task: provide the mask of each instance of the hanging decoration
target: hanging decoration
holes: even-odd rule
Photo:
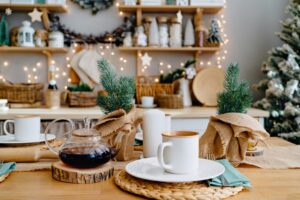
[[[79,33],[72,30],[66,27],[66,25],[62,24],[60,20],[59,16],[53,14],[49,14],[49,19],[52,24],[50,25],[52,26],[56,26],[60,32],[61,31],[64,35],[65,39],[65,45],[69,46],[73,43],[77,42],[78,43],[94,44],[101,43],[107,43],[116,44],[116,46],[120,46],[123,42],[123,40],[125,36],[125,32],[132,32],[133,34],[135,27],[135,17],[136,16],[132,15],[128,17],[124,17],[123,23],[118,27],[111,32],[106,32],[98,34],[100,35],[85,34]]]
[[[34,10],[31,12],[27,14],[31,17],[31,21],[33,22],[37,21],[41,21],[42,12],[39,12],[35,7]]]
[[[5,10],[5,14],[8,16],[10,16],[12,14],[12,10],[10,8],[6,8]]]
[[[73,0],[71,1],[77,4],[83,9],[89,9],[91,10],[93,15],[97,14],[100,11],[105,10],[109,8],[114,4],[114,0]]]
[[[146,53],[141,57],[142,65],[143,66],[150,66],[152,58],[152,57],[149,56],[148,53]]]

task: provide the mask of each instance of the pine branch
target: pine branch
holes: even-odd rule
[[[238,64],[234,63],[236,64],[230,64],[226,72],[225,77],[224,87],[224,91],[219,94],[218,97],[217,104],[218,102],[218,113],[221,114],[232,112],[243,113],[245,113],[247,108],[251,106],[252,97],[250,91],[249,84],[244,81],[243,80],[240,84],[238,80],[239,78],[239,71]]]
[[[132,108],[132,100],[135,94],[135,82],[133,78],[122,76],[123,77],[118,77],[114,69],[110,63],[109,64],[107,60],[103,59],[98,62],[98,67],[101,75],[100,80],[103,86],[107,93],[107,95],[102,94],[98,96],[98,105],[107,113],[120,109],[124,110],[128,113]]]

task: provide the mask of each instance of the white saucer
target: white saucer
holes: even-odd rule
[[[44,134],[40,134],[40,138],[36,140],[26,141],[21,141],[15,140],[14,136],[4,135],[0,136],[0,144],[11,145],[16,145],[33,144],[40,143],[45,141],[45,136]],[[51,140],[55,139],[56,136],[53,134],[48,134],[47,137],[48,141]]]
[[[141,104],[137,104],[137,107],[142,108],[148,109],[151,108],[156,108],[157,106],[158,105],[154,104],[150,106],[146,106]]]
[[[165,172],[160,166],[156,157],[142,159],[131,162],[127,165],[125,169],[127,173],[135,177],[151,181],[166,182],[172,183],[185,182],[201,181],[211,179],[223,174],[225,170],[224,166],[214,161],[203,159],[199,159],[199,168],[196,173],[190,174],[174,174]]]
[[[143,141],[143,132],[137,132],[135,138],[135,139],[139,141]]]

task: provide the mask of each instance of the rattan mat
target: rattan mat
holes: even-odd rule
[[[243,190],[243,187],[208,187],[205,183],[201,182],[181,183],[164,183],[148,181],[132,177],[123,170],[122,171],[115,173],[114,179],[116,184],[121,188],[126,191],[149,198],[153,199],[176,200],[183,200],[187,199],[194,200],[214,200],[227,198],[236,195]]]

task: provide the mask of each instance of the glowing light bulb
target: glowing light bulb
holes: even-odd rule
[[[110,49],[110,46],[108,45],[107,44],[106,49]]]
[[[124,68],[122,67],[119,69],[122,71],[124,71]]]
[[[28,67],[26,66],[24,66],[23,69],[24,71],[28,71]]]
[[[67,68],[71,68],[71,65],[69,64],[67,64]]]
[[[226,55],[228,53],[226,49],[224,52]]]
[[[103,56],[106,54],[102,51],[101,54]]]
[[[227,58],[224,56],[221,58],[224,60]]]
[[[31,83],[31,80],[26,81],[29,83]]]
[[[163,74],[165,72],[162,70],[160,70],[160,74]]]
[[[41,63],[39,62],[37,62],[36,65],[37,67],[41,67]]]
[[[4,61],[3,64],[6,68],[9,64],[7,61]]]
[[[31,78],[31,74],[28,74],[27,77],[30,78]]]
[[[70,57],[66,57],[66,60],[69,61],[70,59]]]
[[[142,57],[142,53],[139,53],[138,56],[141,57]]]
[[[103,46],[100,45],[99,48],[102,49],[103,49]]]
[[[173,68],[172,67],[170,64],[166,67],[169,69]]]
[[[209,65],[210,67],[211,63],[210,61],[206,63],[208,64],[206,65]]]
[[[74,43],[74,46],[75,48],[79,46],[78,45],[77,43]]]
[[[143,69],[140,71],[144,72],[146,70]]]
[[[66,86],[64,86],[64,88],[66,91],[68,87]]]
[[[218,65],[218,68],[222,68],[222,66],[220,65]]]
[[[71,78],[68,78],[68,82],[70,83],[72,81]]]
[[[158,83],[159,81],[159,79],[157,78],[155,78],[155,82]]]
[[[38,70],[35,68],[33,68],[32,71],[35,72]]]
[[[58,66],[56,69],[57,72],[61,70],[60,69]]]
[[[221,57],[218,57],[217,60],[221,60]]]
[[[67,74],[68,73],[64,72],[63,71],[62,76],[66,76]]]
[[[76,53],[76,50],[74,49],[73,48],[72,53]]]
[[[58,79],[59,78],[59,74],[56,74],[55,77],[56,78]]]
[[[182,68],[184,65],[184,63],[182,62],[180,64]]]
[[[121,11],[119,13],[120,16],[123,16],[124,13]]]
[[[37,80],[38,78],[38,76],[34,76],[34,79]]]
[[[159,64],[160,66],[164,66],[162,65],[165,63],[161,62]]]
[[[54,59],[53,61],[52,59],[51,64],[55,65],[55,63],[56,63]]]
[[[116,54],[113,52],[111,52],[112,57],[114,55]]]
[[[127,60],[125,59],[122,61],[125,63],[127,63]]]
[[[123,61],[123,57],[120,57],[120,61]]]
[[[200,65],[203,66],[204,64],[204,62],[200,62]]]
[[[224,18],[224,14],[222,14],[221,16],[222,20]]]
[[[116,4],[116,7],[120,7],[118,6],[120,5],[118,1]]]

